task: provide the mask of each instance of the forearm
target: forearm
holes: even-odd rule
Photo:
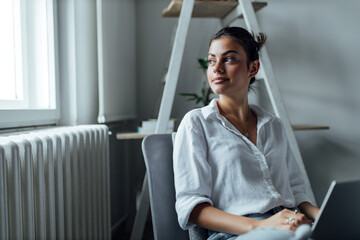
[[[320,209],[312,205],[308,202],[304,202],[300,204],[299,204],[298,208],[299,208],[301,212],[305,214],[309,219],[313,220],[317,217],[319,210]]]
[[[202,227],[220,232],[229,233],[237,235],[247,232],[255,228],[258,221],[250,218],[230,214],[213,207],[207,203],[201,203],[194,207],[193,211],[190,215],[189,221],[197,225]]]

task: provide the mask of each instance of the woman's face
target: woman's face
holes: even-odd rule
[[[214,93],[232,96],[239,96],[239,94],[245,94],[247,95],[249,83],[251,78],[256,75],[258,69],[259,61],[254,61],[247,66],[247,59],[246,54],[242,46],[238,42],[227,37],[223,37],[212,41],[209,51],[208,58],[209,64],[207,72],[207,75],[210,86]],[[258,67],[254,73],[254,65]]]

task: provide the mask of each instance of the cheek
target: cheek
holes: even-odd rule
[[[211,75],[212,77],[212,72],[211,67],[208,67],[207,72],[207,78],[209,83],[210,83]]]
[[[232,76],[233,77],[238,78],[242,78],[247,76],[247,70],[242,67],[236,66],[234,66],[228,69],[228,74]]]
[[[219,94],[218,89],[211,81],[211,80],[214,76],[214,73],[212,69],[210,68],[208,68],[207,73],[207,77],[209,85],[211,89],[215,94]]]

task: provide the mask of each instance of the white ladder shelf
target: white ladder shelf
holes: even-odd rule
[[[177,84],[188,31],[191,17],[219,17],[223,27],[227,26],[236,19],[242,16],[244,18],[247,29],[257,34],[260,30],[255,12],[268,4],[264,2],[250,2],[250,0],[238,0],[238,2],[228,1],[206,1],[184,0],[172,0],[168,8],[164,9],[163,16],[168,17],[179,17],[178,23],[168,70],[165,80],[165,84],[159,112],[155,133],[165,133],[167,124],[169,120]],[[315,200],[305,168],[302,159],[298,145],[291,125],[276,81],[268,54],[265,45],[261,51],[261,76],[264,80],[275,114],[282,119],[288,138],[292,150],[303,174],[308,188],[308,195],[315,203]],[[141,240],[146,220],[148,215],[149,203],[148,181],[147,174],[145,174],[144,181],[140,198],[140,205],[136,215],[134,224],[131,236],[131,240]],[[317,129],[327,129],[327,127],[320,127]],[[313,125],[310,129],[316,129]]]

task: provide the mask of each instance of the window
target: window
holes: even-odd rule
[[[24,100],[23,92],[22,69],[21,39],[20,12],[19,1],[4,0],[0,9],[0,29],[2,29],[2,36],[0,39],[0,61],[0,71],[1,75],[0,80],[1,87],[0,90],[1,108],[10,108],[23,107],[24,105],[20,103]]]
[[[55,31],[54,0],[1,0],[0,7],[0,29],[1,33],[0,42],[0,123],[0,127],[11,127],[31,125],[55,123],[58,118],[58,109],[57,104],[55,64]]]

